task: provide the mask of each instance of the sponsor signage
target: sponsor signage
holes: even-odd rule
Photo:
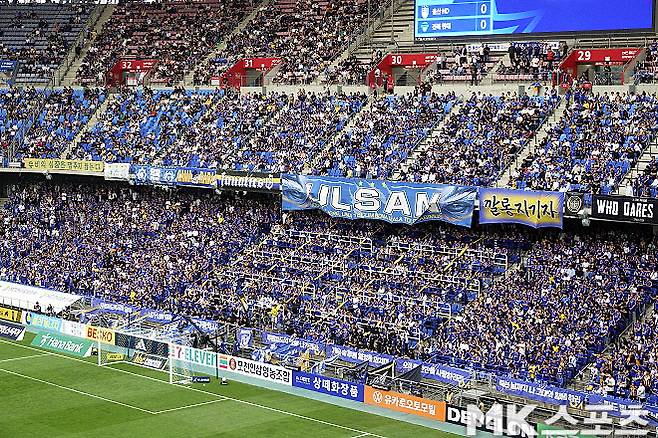
[[[4,307],[0,307],[0,319],[20,323],[22,320],[22,311],[20,310],[12,309]]]
[[[24,168],[38,170],[57,170],[77,172],[100,173],[104,173],[104,162],[100,161],[68,160],[52,159],[26,158],[23,161]]]
[[[25,331],[25,327],[21,325],[8,322],[0,321],[0,337],[11,340],[16,341],[22,341],[24,336]]]
[[[210,351],[184,346],[176,345],[172,345],[171,355],[174,359],[206,367],[217,368],[217,353]]]
[[[169,344],[162,342],[138,337],[121,333],[115,333],[115,345],[121,347],[133,350],[140,351],[157,356],[166,357],[169,355]]]
[[[377,389],[369,386],[364,386],[364,402],[369,405],[375,406],[395,411],[440,421],[445,421],[446,415],[446,403],[434,400],[418,397],[411,395]]]
[[[61,320],[61,333],[67,335],[74,337],[81,338],[85,338],[86,325],[77,322],[65,320]]]
[[[658,199],[643,198],[594,195],[592,197],[592,210],[591,217],[595,218],[628,222],[654,224],[658,224]]]
[[[24,317],[26,324],[31,326],[55,332],[61,332],[62,324],[62,320],[59,318],[52,317],[32,312],[25,312]]]
[[[125,359],[125,355],[120,353],[107,353],[107,357],[106,355],[107,360],[112,362],[121,361]]]
[[[209,376],[192,376],[192,382],[195,383],[210,383],[210,379],[211,380]]]
[[[238,374],[285,385],[292,386],[292,371],[286,368],[278,366],[233,356],[220,355],[219,367]]]
[[[86,357],[90,355],[93,342],[89,340],[74,338],[62,335],[47,333],[37,334],[30,345],[50,350],[55,352],[82,357]]]
[[[166,364],[166,359],[157,357],[150,356],[143,352],[138,352],[132,357],[132,362],[136,364],[155,369],[163,369]]]
[[[85,337],[92,340],[99,341],[106,344],[115,344],[115,333],[113,330],[109,329],[91,326],[87,325],[85,329]]]
[[[364,385],[345,381],[333,378],[308,373],[299,371],[293,371],[292,386],[301,388],[316,392],[346,399],[358,402],[364,402]]]

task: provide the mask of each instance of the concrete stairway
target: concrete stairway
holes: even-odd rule
[[[414,0],[402,0],[395,8],[395,1],[393,7],[388,11],[380,22],[380,26],[375,29],[370,37],[365,39],[357,48],[352,48],[347,54],[353,54],[360,62],[370,62],[374,50],[380,50],[385,54],[391,51],[395,51],[398,44],[413,44],[413,40],[414,4]]]
[[[367,103],[362,107],[360,111],[352,116],[348,122],[344,125],[342,130],[336,132],[331,139],[328,140],[323,151],[317,155],[313,162],[306,165],[303,171],[306,174],[310,174],[316,172],[318,166],[322,160],[322,155],[333,148],[345,132],[349,132],[356,126],[358,122],[361,122],[365,112],[372,108],[373,104],[376,99],[374,96],[369,96]]]
[[[82,138],[93,126],[97,124],[100,116],[104,113],[108,106],[110,101],[115,97],[111,94],[108,94],[104,102],[100,105],[98,107],[94,113],[90,118],[88,122],[80,131],[63,152],[62,157],[63,159],[67,159],[71,158],[71,152],[75,150]]]
[[[89,40],[83,48],[80,55],[71,62],[61,78],[61,84],[64,86],[69,86],[74,85],[78,71],[93,42]],[[102,11],[94,23],[92,23],[94,34],[99,35],[104,24],[108,21],[115,9],[117,5],[104,5]]]
[[[457,114],[462,104],[461,100],[454,104],[451,110],[433,129],[424,140],[422,140],[414,150],[410,152],[406,159],[401,165],[401,169],[406,172],[413,163],[422,155],[428,153],[430,146],[432,140],[439,136],[447,122]],[[392,180],[400,180],[402,176],[400,171],[396,171],[392,176]]]
[[[497,187],[509,187],[512,182],[512,176],[517,174],[523,163],[528,157],[530,154],[535,153],[537,149],[544,141],[548,137],[550,128],[558,121],[562,118],[567,108],[567,103],[565,99],[562,99],[559,106],[555,110],[548,118],[535,134],[535,136],[528,141],[524,149],[517,155],[515,159],[500,176],[495,185]]]
[[[269,8],[270,6],[275,0],[264,0],[256,4],[253,10],[241,21],[239,25],[218,44],[206,57],[203,61],[197,63],[194,69],[190,70],[184,77],[183,82],[185,86],[193,85],[194,81],[194,76],[197,71],[204,68],[210,60],[217,57],[220,53],[226,49],[226,42],[236,35],[243,31],[246,27],[255,17],[261,8]]]
[[[635,167],[629,170],[620,183],[618,188],[616,189],[615,194],[622,195],[632,196],[633,192],[633,182],[638,176],[642,175],[651,162],[658,156],[658,141],[655,140],[643,153]]]

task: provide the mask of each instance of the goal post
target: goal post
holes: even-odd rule
[[[169,368],[169,382],[172,384],[189,384],[193,382],[193,373],[189,363],[175,358],[171,356],[168,362]]]
[[[128,341],[121,345],[111,344],[107,344],[98,339],[96,343],[98,359],[98,366],[105,366],[123,363],[129,364],[145,368],[172,373],[167,355],[166,344],[164,349],[157,347],[163,344],[149,339],[131,335],[122,334]]]

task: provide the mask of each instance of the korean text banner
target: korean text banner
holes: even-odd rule
[[[390,223],[412,224],[429,221],[440,221],[470,227],[472,219],[477,190],[472,187],[406,183],[374,180],[324,177],[282,174],[283,210],[299,210],[320,209],[331,216],[355,220],[362,219],[383,220]]]
[[[293,375],[292,386],[302,388],[313,391],[358,402],[364,402],[364,386],[361,384],[349,382],[329,377],[307,373],[300,371],[293,371]]]
[[[479,203],[480,213],[479,222],[483,224],[496,223],[514,223],[526,225],[536,228],[551,227],[563,228],[563,215],[564,193],[554,192],[529,191],[489,188],[481,188],[479,192]]]
[[[501,392],[520,397],[532,399],[544,403],[560,405],[567,405],[573,408],[582,408],[585,404],[587,397],[585,393],[574,390],[561,388],[549,385],[533,383],[509,378],[498,377],[496,384],[496,389]]]
[[[68,160],[58,159],[49,159],[25,158],[22,163],[26,169],[41,170],[57,170],[78,172],[103,173],[105,163],[101,161]]]

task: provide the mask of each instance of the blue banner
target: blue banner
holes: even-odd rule
[[[178,169],[172,168],[167,168],[145,165],[133,165],[130,166],[130,174],[134,176],[134,180],[137,185],[176,185],[176,182],[178,173]]]
[[[92,301],[92,307],[110,313],[115,313],[125,315],[134,313],[140,309],[135,306],[119,303],[117,303],[97,298],[93,298]]]
[[[253,339],[253,330],[249,329],[240,328],[237,335],[239,348],[245,349],[251,347]]]
[[[457,385],[460,386],[466,384],[471,378],[471,372],[441,364],[436,364],[426,363],[416,360],[405,359],[403,360],[398,360],[396,364],[398,371],[406,372],[422,364],[421,375],[425,378],[430,379],[453,385]]]
[[[52,317],[37,313],[29,312],[25,312],[25,323],[28,325],[44,329],[58,333],[61,331],[62,320],[59,318]]]
[[[583,408],[587,398],[587,393],[543,384],[533,383],[509,378],[497,377],[496,389],[501,392],[542,402],[551,404],[564,405],[568,405],[575,408]]]
[[[367,361],[373,366],[380,366],[391,362],[397,358],[389,355],[360,350],[350,347],[335,345],[327,345],[326,353],[326,357],[332,357],[337,356],[341,360],[353,363],[360,363]]]
[[[474,187],[407,183],[373,180],[325,177],[282,174],[283,210],[289,211],[319,209],[333,217],[355,220],[360,219],[383,220],[390,223],[412,224],[429,221],[440,221],[470,227],[472,219],[477,191]]]
[[[0,60],[0,72],[11,72],[15,70],[17,63],[17,61],[9,60]]]
[[[140,316],[148,321],[160,324],[166,324],[170,323],[174,319],[173,315],[167,312],[162,311],[153,309],[144,308],[140,312]]]
[[[265,344],[281,344],[290,345],[294,347],[300,347],[304,349],[310,349],[316,352],[324,351],[324,344],[304,339],[298,338],[283,334],[278,334],[266,332],[262,332],[261,337],[261,341]]]
[[[328,377],[299,371],[293,371],[292,382],[293,387],[301,388],[316,392],[346,399],[358,402],[364,402],[364,385]]]

